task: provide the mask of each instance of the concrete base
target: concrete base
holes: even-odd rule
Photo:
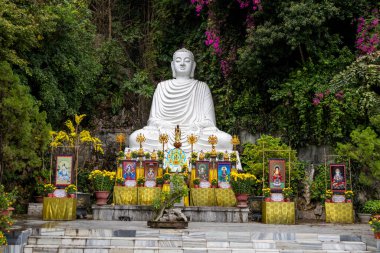
[[[28,215],[31,216],[35,217],[42,218],[42,215],[43,203],[29,203],[28,206]]]
[[[183,207],[182,211],[188,218],[189,216],[189,221],[198,222],[216,222],[235,223],[248,222],[248,218],[249,208],[223,207],[200,207],[192,206],[190,207]],[[154,213],[150,206],[140,206],[136,205],[132,206],[118,205],[106,205],[102,206],[94,205],[92,206],[93,216],[93,220],[117,220],[140,221],[148,221],[153,219]]]

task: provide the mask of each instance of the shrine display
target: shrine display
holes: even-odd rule
[[[229,184],[231,173],[231,162],[218,162],[217,166],[218,184],[219,188],[230,188],[230,182]]]
[[[330,168],[331,189],[334,193],[337,192],[345,192],[346,188],[346,174],[345,165],[343,164],[332,164],[331,163]]]
[[[158,162],[156,161],[145,161],[144,164],[145,178],[145,182],[144,186],[147,187],[155,187],[156,185],[156,181],[158,170]]]
[[[282,191],[283,188],[285,188],[285,182],[286,176],[285,178],[286,173],[285,168],[285,159],[269,159],[269,185],[271,189],[272,190],[276,191],[277,190]]]
[[[72,178],[73,160],[73,156],[71,155],[57,155],[56,158],[56,185],[59,186],[66,186],[71,184],[72,182]]]
[[[123,160],[122,163],[122,175],[125,180],[125,186],[129,187],[133,187],[136,186],[136,161],[132,160]]]
[[[196,178],[199,178],[200,182],[200,188],[209,188],[210,186],[209,180],[210,164],[208,161],[197,161],[196,164]]]

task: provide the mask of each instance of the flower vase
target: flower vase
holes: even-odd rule
[[[52,197],[50,198],[54,197],[54,193],[48,193],[48,197]]]
[[[194,185],[194,188],[199,188],[199,185]]]
[[[69,195],[69,198],[76,198],[75,193],[71,193],[67,195]]]
[[[250,195],[246,194],[242,193],[243,194],[235,194],[237,202],[237,207],[241,208],[245,208],[248,207],[248,196]]]
[[[326,204],[327,203],[331,203],[333,201],[330,199],[325,199]]]
[[[102,205],[106,205],[107,203],[108,198],[109,194],[109,192],[107,191],[95,191],[96,203],[96,204],[101,206]]]
[[[380,239],[380,231],[378,232],[374,232],[374,238],[376,239]]]
[[[346,203],[351,203],[353,201],[350,199],[346,199]]]
[[[265,202],[271,202],[271,198],[269,197],[265,197]]]

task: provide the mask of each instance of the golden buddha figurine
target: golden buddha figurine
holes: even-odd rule
[[[128,149],[128,150],[125,154],[125,156],[127,160],[131,160],[132,156],[130,149]]]
[[[227,150],[226,150],[223,157],[224,161],[229,161],[229,155]]]
[[[202,149],[199,154],[199,160],[204,160],[205,159],[205,155]]]
[[[151,155],[151,160],[157,160],[157,153],[155,149],[154,149]]]

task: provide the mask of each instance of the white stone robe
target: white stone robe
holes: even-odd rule
[[[199,137],[198,141],[194,146],[194,151],[204,150],[204,152],[211,150],[211,146],[208,142],[208,137],[213,134],[218,137],[218,143],[215,148],[222,151],[227,150],[232,150],[231,137],[230,135],[216,128],[216,124],[213,100],[209,87],[203,82],[192,79],[180,80],[174,79],[160,82],[155,91],[151,108],[150,115],[147,126],[134,132],[129,139],[130,148],[134,149],[140,147],[136,140],[137,133],[143,133],[147,140],[143,144],[145,150],[151,151],[154,149],[162,149],[162,145],[158,140],[160,132],[169,134],[169,141],[166,147],[173,148],[174,138],[174,128],[179,125],[181,132],[182,149],[186,152],[190,152],[190,146],[187,141],[187,136],[193,133]]]

